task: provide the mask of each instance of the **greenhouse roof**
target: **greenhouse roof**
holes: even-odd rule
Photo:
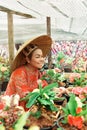
[[[52,36],[54,40],[87,40],[87,0],[4,0],[0,0],[0,18],[1,16],[0,25],[0,32],[1,36],[0,41],[5,42],[5,41],[7,38],[7,31],[6,27],[7,23],[6,15],[5,11],[6,12],[12,11],[13,15],[15,10],[16,13],[15,14],[21,15],[19,16],[14,15],[14,32],[15,40],[20,42],[25,40],[29,38],[30,37],[46,33],[46,17],[50,17],[51,19],[51,36]],[[25,16],[26,18],[23,17]],[[20,38],[21,36],[21,40]]]

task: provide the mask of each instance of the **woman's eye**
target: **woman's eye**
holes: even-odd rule
[[[36,58],[41,58],[38,56],[36,56]]]
[[[35,57],[38,58],[40,57]]]

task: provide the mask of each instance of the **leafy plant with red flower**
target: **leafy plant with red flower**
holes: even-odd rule
[[[70,97],[69,101],[66,105],[66,106],[62,108],[65,115],[64,118],[63,123],[67,123],[71,126],[73,126],[79,129],[81,129],[83,126],[83,124],[85,120],[85,115],[87,115],[87,108],[86,110],[87,106],[87,105],[83,104],[79,97],[77,97],[73,94],[71,94]]]

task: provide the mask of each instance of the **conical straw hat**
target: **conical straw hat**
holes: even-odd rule
[[[23,49],[25,48],[30,44],[34,44],[38,46],[38,48],[40,48],[43,52],[43,56],[46,57],[46,56],[49,52],[51,49],[52,40],[50,36],[46,35],[42,35],[40,36],[35,38],[31,40],[26,41],[25,43],[21,45],[14,59],[11,67],[11,71],[13,71],[17,68],[25,64],[26,62],[26,60],[23,53]]]

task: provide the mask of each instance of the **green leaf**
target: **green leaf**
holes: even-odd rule
[[[20,101],[25,100],[29,100],[29,97],[33,95],[33,93],[36,93],[34,92],[29,92],[26,96],[26,97],[21,98]]]
[[[4,128],[3,124],[0,124],[0,130],[5,130],[5,126]]]
[[[45,99],[39,98],[38,97],[38,101],[41,102],[39,103],[45,106],[46,105],[50,105],[52,103],[50,101]]]
[[[64,107],[62,108],[65,114],[68,115],[69,113],[68,107],[67,105],[64,109]]]
[[[64,58],[65,58],[65,54],[61,51],[58,53],[57,60],[59,61]]]
[[[24,112],[22,116],[19,118],[17,122],[14,126],[14,130],[23,130],[23,128],[26,123],[26,121],[30,114],[29,112]]]
[[[39,84],[39,89],[41,95],[42,92],[42,88],[43,90],[42,85],[43,84]]]
[[[53,70],[51,69],[50,68],[47,72],[47,74],[51,77],[53,77],[55,74]]]
[[[41,111],[38,111],[34,113],[32,112],[31,111],[31,115],[37,118],[39,118],[41,115]]]
[[[61,128],[57,128],[57,130],[63,130],[63,128],[59,127]]]
[[[47,86],[43,88],[42,93],[44,93],[49,90],[55,87],[58,87],[58,83],[54,83],[50,84]]]
[[[85,115],[83,116],[87,115],[87,110],[82,111],[79,115],[80,116],[82,116]]]
[[[54,106],[55,105],[51,103],[50,108],[52,111],[58,111],[58,108]]]
[[[29,99],[26,105],[27,108],[29,108],[34,104],[35,104],[36,99],[39,97],[40,93],[38,92],[32,92],[32,95],[30,95]]]
[[[69,101],[67,105],[68,105],[68,107],[70,114],[72,114],[74,117],[76,114],[77,103],[75,99],[75,95],[72,94]]]

